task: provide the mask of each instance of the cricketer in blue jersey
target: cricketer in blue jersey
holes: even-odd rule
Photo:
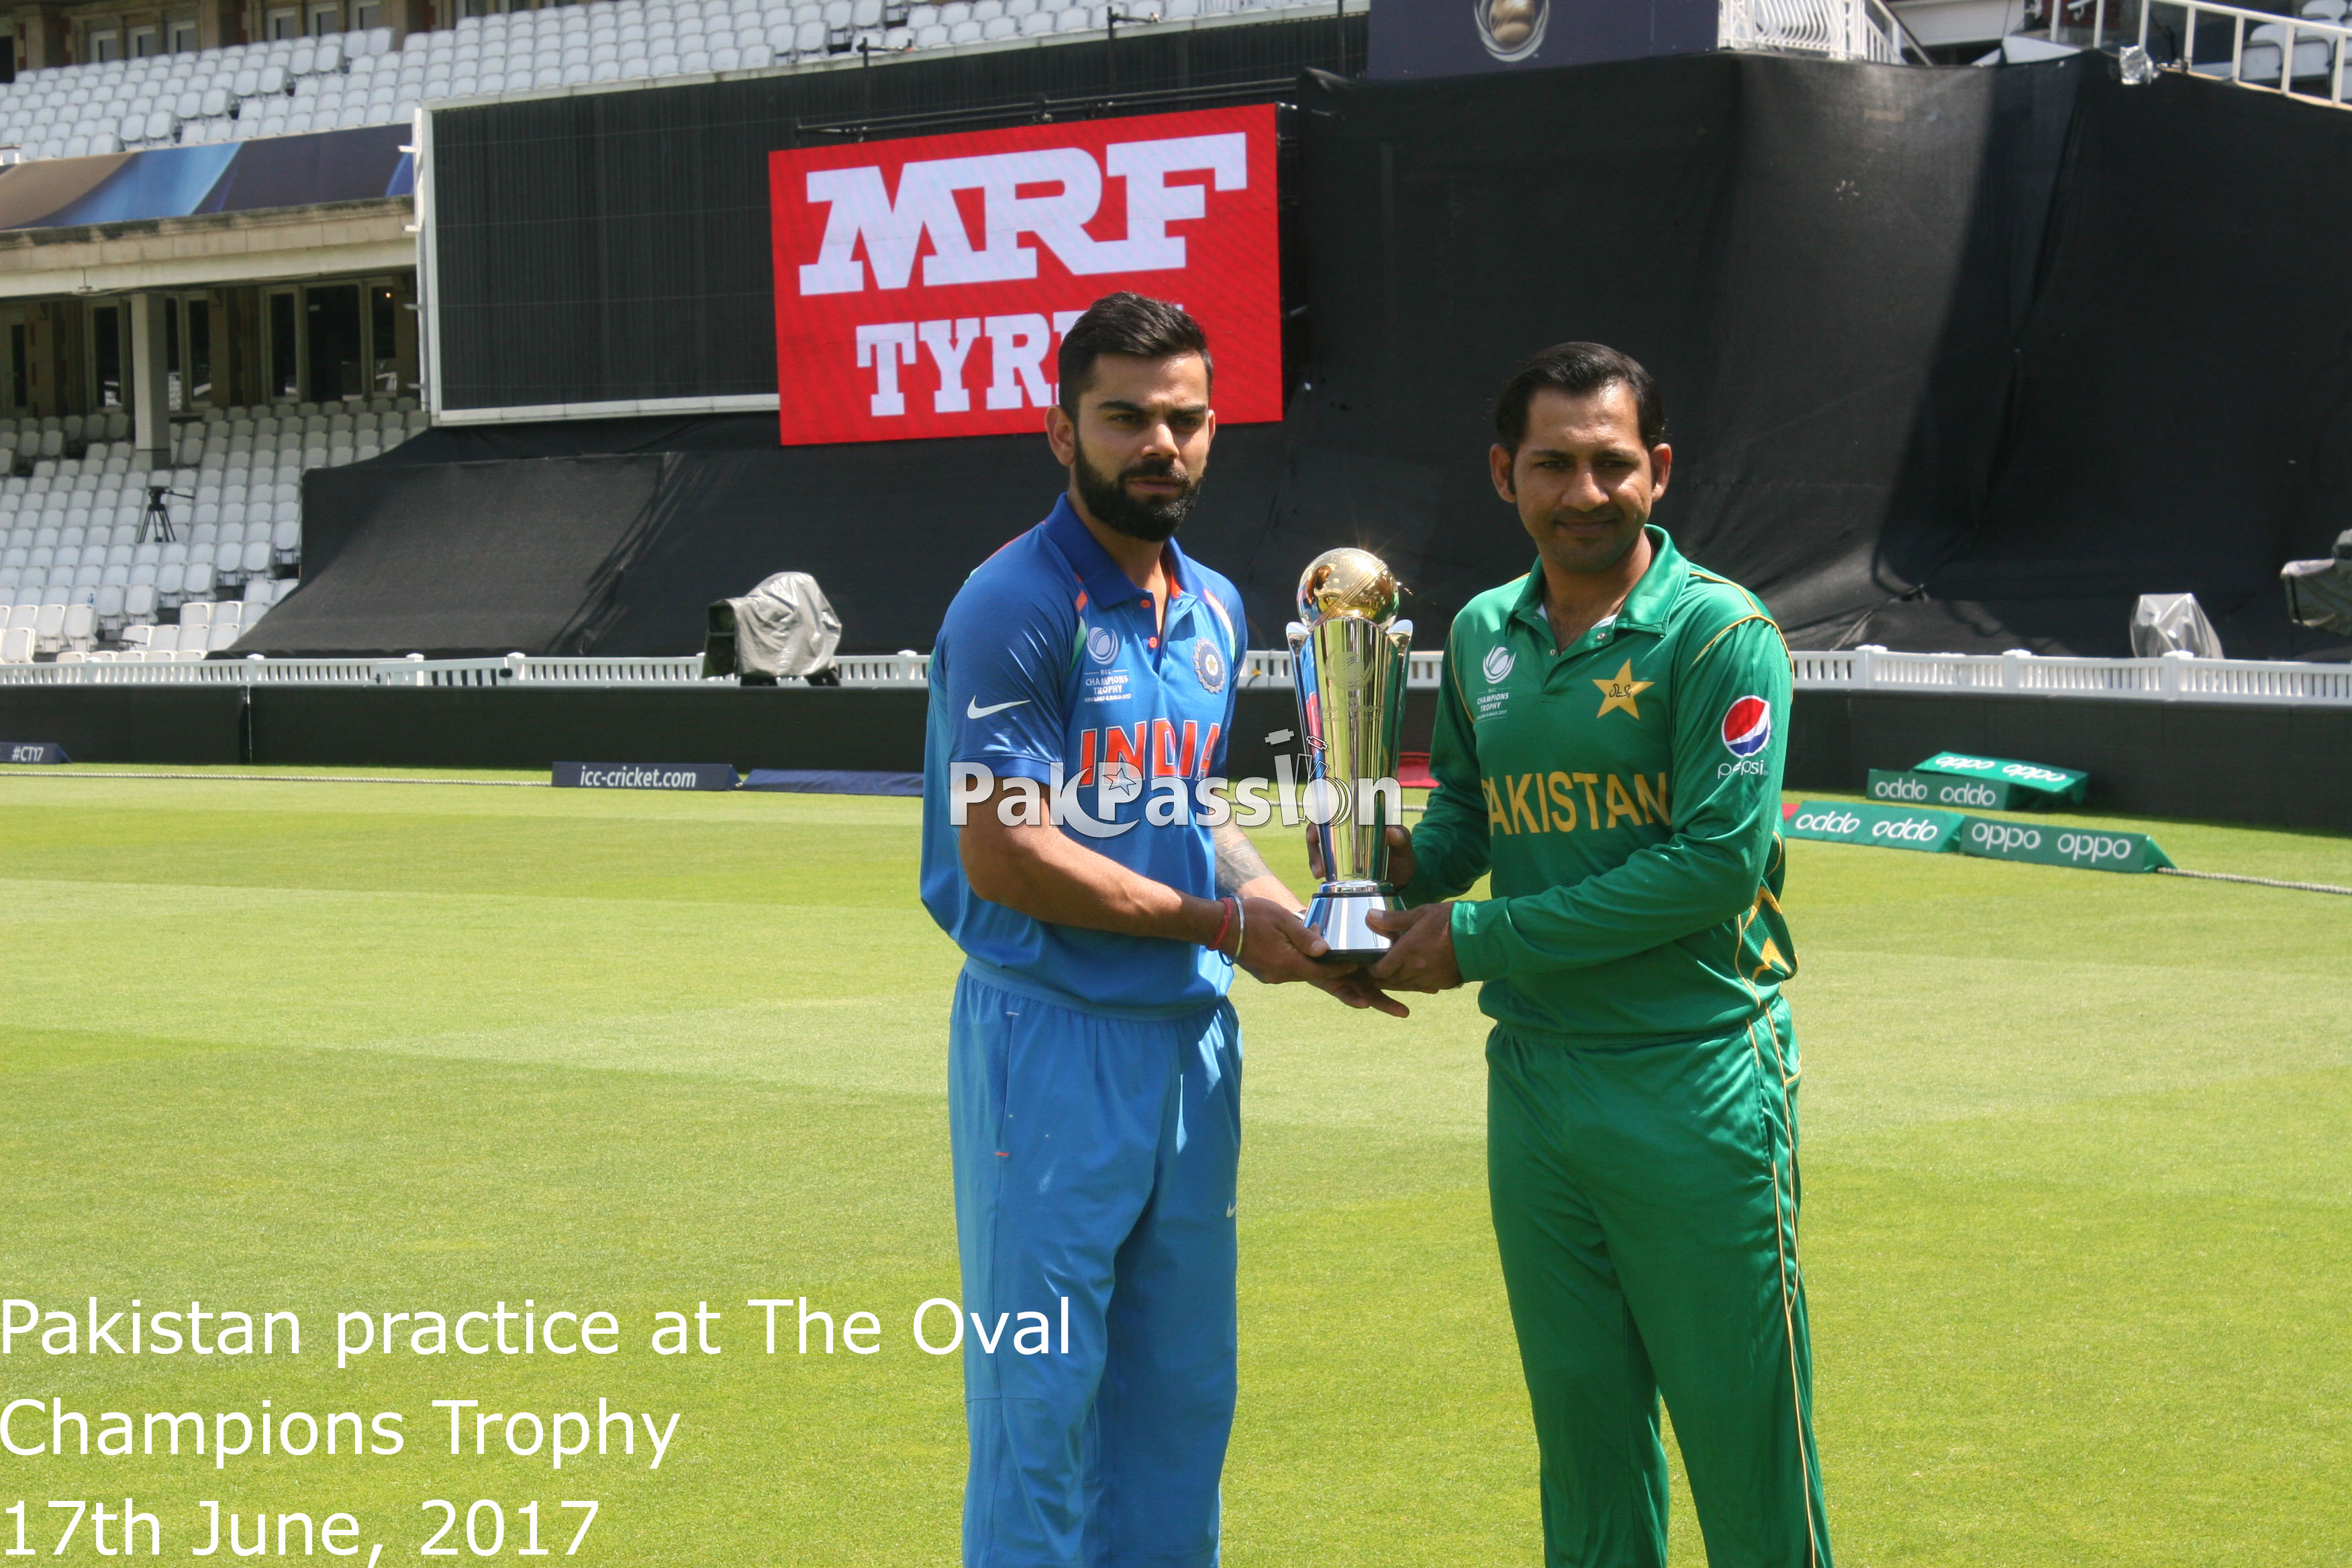
[[[1235,826],[1200,824],[1206,781],[1222,779],[1246,626],[1236,589],[1173,542],[1198,488],[1214,429],[1206,338],[1181,308],[1129,293],[1099,300],[1064,335],[1047,437],[1072,479],[1049,516],[975,569],[949,609],[931,659],[921,884],[926,908],[966,952],[950,1026],[950,1110],[961,1277],[970,1458],[962,1542],[969,1568],[1210,1568],[1219,1557],[1219,1485],[1235,1393],[1235,1215],[1241,1053],[1238,1023],[1225,995],[1235,964],[1265,982],[1310,981],[1354,1005],[1402,1010],[1350,970],[1316,962],[1326,948],[1298,920],[1300,905]]]

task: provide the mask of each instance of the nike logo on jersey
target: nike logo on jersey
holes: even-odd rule
[[[967,719],[977,720],[1018,706],[1024,705],[1029,700],[1016,700],[983,707],[978,704],[976,696],[968,702]]]

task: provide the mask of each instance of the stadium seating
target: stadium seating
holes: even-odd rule
[[[447,30],[412,33],[395,50],[390,28],[21,72],[0,94],[0,159],[39,160],[406,122],[421,103],[628,80],[769,68],[866,51],[903,52],[1102,31],[1114,7],[1083,0],[953,0],[939,5],[894,0],[595,0],[590,4],[467,18]],[[1236,14],[1330,13],[1326,0],[1128,0],[1119,9],[1123,25]]]
[[[408,399],[379,398],[337,405],[215,410],[177,426],[173,469],[133,472],[126,423],[121,415],[0,422],[0,463],[32,453],[30,476],[0,478],[0,600],[7,630],[30,629],[23,655],[94,649],[103,638],[132,642],[161,616],[177,610],[189,626],[247,625],[292,587],[300,559],[300,471],[372,458],[425,428],[427,416]],[[168,485],[174,538],[140,540],[150,485]],[[79,458],[51,456],[68,437],[89,444]],[[187,639],[175,628],[172,649]]]

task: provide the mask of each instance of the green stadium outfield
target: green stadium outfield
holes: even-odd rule
[[[0,1152],[10,1176],[0,1296],[78,1322],[71,1355],[17,1334],[0,1364],[16,1447],[0,1457],[0,1510],[47,1558],[78,1499],[92,1506],[64,1554],[89,1559],[97,1506],[154,1515],[166,1557],[205,1544],[209,1501],[251,1544],[255,1513],[352,1518],[318,1548],[411,1562],[425,1545],[562,1555],[593,1500],[583,1564],[938,1564],[953,1560],[963,1456],[958,1367],[914,1342],[914,1310],[957,1293],[943,1109],[943,1016],[957,959],[914,900],[918,802],[785,795],[692,795],[201,777],[104,779],[75,767],[0,775]],[[1803,968],[1789,990],[1804,1044],[1805,1262],[1814,1310],[1821,1436],[1839,1561],[1848,1564],[2341,1564],[2352,1530],[2352,1046],[2341,1003],[2348,907],[2280,889],[1793,842],[1786,900]],[[1233,1565],[1506,1563],[1537,1557],[1533,1449],[1484,1206],[1482,1025],[1468,994],[1421,999],[1401,1025],[1244,982],[1243,1394],[1225,1497]],[[2352,838],[2086,814],[2032,819],[2153,831],[2182,867],[2352,885]],[[110,1313],[296,1313],[301,1352],[163,1356],[89,1348],[89,1299]],[[268,1419],[239,1452],[104,1455],[107,1411]],[[401,1415],[399,1453],[310,1446],[294,1415]],[[798,1349],[800,1310],[875,1314],[874,1354]],[[533,1319],[471,1322],[467,1341],[535,1349],[413,1354],[416,1324],[500,1309]],[[339,1313],[400,1314],[398,1351],[337,1357]],[[632,1422],[556,1466],[532,1430],[580,1441],[562,1417]],[[613,1353],[553,1351],[607,1311]],[[1704,1559],[1677,1477],[1676,1559]],[[1304,856],[1288,834],[1259,838],[1299,887]],[[773,1355],[756,1299],[782,1300]]]

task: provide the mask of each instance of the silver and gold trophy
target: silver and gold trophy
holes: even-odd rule
[[[1396,619],[1402,589],[1385,563],[1365,550],[1341,547],[1318,556],[1303,573],[1297,594],[1298,620],[1287,627],[1307,764],[1301,801],[1325,875],[1306,914],[1306,924],[1328,942],[1332,961],[1369,962],[1387,951],[1389,939],[1370,928],[1370,913],[1402,908],[1388,879],[1387,827],[1400,825],[1402,795],[1396,780],[1412,623]]]

